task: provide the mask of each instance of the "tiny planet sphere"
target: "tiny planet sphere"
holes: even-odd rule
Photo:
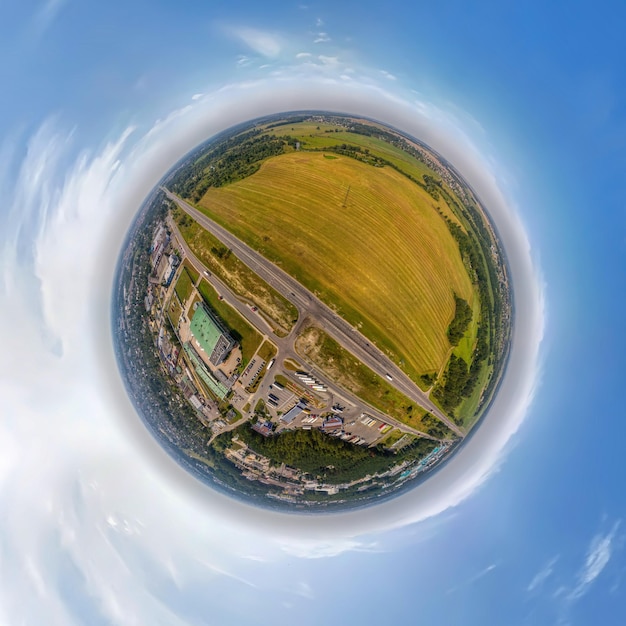
[[[415,487],[455,452],[476,427],[496,394],[508,358],[512,323],[512,295],[504,250],[486,209],[458,172],[426,144],[380,122],[343,114],[311,111],[278,114],[244,123],[208,140],[177,162],[145,201],[129,231],[117,267],[113,305],[114,342],[118,365],[128,392],[144,424],[167,452],[197,479],[237,499],[277,510],[313,512],[338,511],[375,504]]]

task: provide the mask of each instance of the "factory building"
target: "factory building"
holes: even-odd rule
[[[301,400],[291,409],[280,417],[280,420],[286,423],[286,424],[290,424],[296,417],[302,413],[306,406]]]
[[[211,363],[216,366],[223,362],[236,344],[221,321],[202,303],[198,303],[194,305],[195,309],[190,327],[191,333],[201,351],[208,356]]]

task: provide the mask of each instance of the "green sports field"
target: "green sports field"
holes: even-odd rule
[[[200,202],[201,209],[299,280],[378,345],[418,383],[420,374],[441,370],[451,349],[445,332],[454,314],[454,292],[473,305],[475,293],[460,256],[458,247],[441,216],[436,211],[437,202],[423,189],[391,167],[375,167],[345,156],[326,160],[323,153],[298,151],[265,160],[256,174],[224,187],[209,189]]]

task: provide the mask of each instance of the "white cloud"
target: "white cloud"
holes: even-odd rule
[[[380,70],[380,73],[386,78],[393,81],[397,80],[397,77],[393,74],[385,70]]]
[[[527,591],[533,593],[542,593],[549,578],[555,582],[551,591],[547,590],[546,597],[554,603],[554,609],[558,617],[558,624],[565,624],[570,623],[570,617],[575,606],[590,590],[605,570],[613,557],[615,551],[622,547],[624,536],[617,533],[622,524],[620,520],[613,524],[610,530],[596,533],[588,545],[584,561],[576,573],[574,568],[569,567],[567,571],[564,567],[560,568],[559,577],[555,572],[556,563],[562,558],[557,556],[550,559],[536,574],[527,587]],[[619,582],[619,576],[607,581],[607,590],[611,593]]]
[[[10,369],[3,360],[0,382],[0,460],[0,497],[3,513],[0,568],[3,584],[0,594],[3,623],[66,625],[89,623],[77,617],[56,590],[66,584],[76,584],[74,595],[93,605],[93,609],[119,625],[166,624],[174,626],[186,624],[149,591],[155,577],[182,586],[181,571],[192,572],[198,555],[205,553],[203,568],[195,567],[199,579],[206,579],[206,574],[245,583],[245,579],[233,571],[233,559],[224,542],[231,530],[214,539],[204,538],[202,551],[189,538],[198,533],[174,533],[174,515],[138,446],[132,454],[116,423],[117,406],[98,372],[100,365],[93,341],[94,328],[110,304],[98,265],[114,263],[118,247],[99,249],[111,220],[119,219],[125,206],[118,193],[140,169],[130,172],[120,163],[130,138],[130,128],[95,154],[81,153],[65,173],[61,170],[72,144],[71,135],[55,130],[49,122],[33,138],[13,189],[13,205],[3,234],[16,234],[1,243],[5,279],[0,286],[0,342],[12,355]],[[42,324],[63,348],[56,351],[39,339]],[[182,516],[179,522],[185,525],[193,516]],[[124,419],[136,420],[132,412]]]
[[[12,208],[4,226],[1,253],[3,280],[0,284],[0,343],[11,358],[0,361],[0,455],[3,479],[0,483],[3,518],[0,568],[4,568],[0,604],[10,614],[5,623],[73,624],[68,607],[55,591],[62,563],[70,563],[82,581],[82,591],[114,624],[177,624],[177,617],[155,590],[156,579],[178,588],[205,580],[230,581],[229,593],[213,600],[226,606],[236,598],[240,585],[263,584],[263,579],[251,579],[248,568],[286,561],[333,558],[350,553],[380,550],[380,533],[439,514],[475,492],[501,460],[503,447],[520,425],[534,391],[537,351],[542,332],[540,299],[524,237],[484,162],[451,131],[431,107],[423,114],[398,94],[355,80],[330,90],[319,88],[343,75],[342,64],[333,56],[317,64],[301,63],[275,81],[263,80],[224,86],[163,117],[141,138],[131,128],[96,151],[84,151],[72,158],[73,134],[59,131],[51,121],[32,139],[10,195]],[[521,352],[513,350],[510,366],[514,392],[506,392],[507,373],[497,407],[498,420],[486,421],[472,441],[438,474],[411,493],[369,510],[324,517],[294,517],[248,508],[198,486],[152,441],[130,406],[115,369],[108,331],[109,290],[116,256],[131,219],[143,199],[167,168],[201,139],[255,115],[306,107],[350,111],[386,121],[422,137],[469,172],[470,182],[495,211],[497,222],[513,253],[510,259],[516,291],[521,290],[518,327],[524,330]],[[476,440],[480,454],[476,460],[470,452]],[[31,601],[38,584],[42,595]]]
[[[314,599],[315,595],[313,589],[310,584],[305,581],[301,581],[296,584],[294,589],[294,593],[308,599]]]
[[[46,30],[52,26],[62,10],[67,4],[69,0],[45,0],[35,15],[34,24],[37,34],[41,35]]]
[[[331,40],[330,36],[325,32],[318,32],[315,36],[313,42],[314,44],[325,43],[330,42]]]
[[[230,32],[250,48],[256,52],[266,57],[272,58],[276,57],[280,54],[282,47],[281,39],[278,35],[252,28],[242,27],[232,28]]]
[[[319,55],[318,58],[321,63],[326,66],[336,66],[340,63],[338,57],[334,56]]]
[[[448,589],[446,592],[447,595],[454,593],[461,589],[468,587],[472,585],[483,578],[498,567],[498,563],[492,563],[479,571],[464,581]]]
[[[525,347],[513,352],[502,389],[496,401],[495,411],[510,420],[487,420],[469,444],[434,478],[426,482],[423,487],[406,496],[372,509],[373,516],[359,515],[362,520],[383,518],[388,515],[395,520],[392,525],[402,525],[434,515],[463,500],[493,472],[501,455],[502,447],[519,426],[534,392],[537,371],[527,365],[536,363],[538,346],[543,332],[543,316],[540,286],[532,275],[532,265],[527,250],[528,243],[519,224],[511,214],[502,195],[494,194],[493,175],[479,171],[483,163],[475,150],[468,149],[457,133],[445,129],[445,114],[425,105],[423,114],[397,94],[354,81],[330,92],[318,89],[321,83],[313,81],[309,72],[305,78],[290,79],[284,76],[274,81],[254,81],[228,86],[172,113],[156,124],[137,145],[141,147],[131,161],[124,159],[128,170],[134,172],[134,179],[139,179],[138,166],[144,172],[154,162],[151,176],[154,183],[168,165],[197,143],[199,137],[209,136],[218,130],[252,116],[279,110],[288,101],[290,107],[316,106],[320,108],[342,109],[382,119],[423,138],[454,161],[460,162],[462,171],[470,174],[470,182],[477,188],[496,216],[498,225],[508,238],[505,244],[512,254],[511,264],[516,272],[522,258],[523,277],[515,280],[516,290],[525,288],[520,307],[525,303],[529,310],[521,309],[515,328],[525,336],[516,345]],[[465,451],[479,447],[480,457],[472,460],[468,472],[454,469],[463,459],[473,456]],[[334,62],[327,66],[330,77],[341,75],[341,65],[332,71]],[[494,431],[497,435],[494,440],[473,446],[474,442],[490,436]],[[354,535],[361,535],[367,524],[354,526]],[[151,187],[148,181],[142,191],[135,195],[140,199]],[[330,528],[319,519],[317,525],[321,528]],[[459,146],[467,152],[459,156]],[[520,351],[523,359],[515,358]],[[301,523],[302,529],[310,527]]]
[[[613,526],[611,530],[606,534],[600,533],[596,534],[592,539],[588,548],[587,555],[584,563],[580,570],[577,583],[570,594],[570,599],[577,599],[583,596],[609,563],[612,555],[615,536],[620,526],[619,520]]]
[[[299,59],[309,58],[312,57],[312,54],[308,52],[301,52],[296,54],[296,58]]]
[[[320,559],[324,558],[335,557],[348,552],[376,552],[380,551],[380,547],[376,541],[368,541],[360,539],[354,539],[348,538],[309,540],[302,539],[292,540],[288,538],[284,538],[281,542],[282,550],[287,554],[301,558],[310,559]]]
[[[559,558],[560,557],[556,556],[551,559],[537,572],[528,585],[527,590],[528,592],[532,592],[540,588],[547,580],[552,574],[555,566]]]

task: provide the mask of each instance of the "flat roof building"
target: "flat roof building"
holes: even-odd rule
[[[165,286],[169,287],[180,263],[180,259],[174,254],[171,254],[168,258],[168,268],[165,274]]]
[[[322,426],[324,431],[327,432],[335,431],[339,430],[343,428],[343,419],[337,416],[333,416],[328,418],[324,421]]]
[[[280,420],[288,424],[292,422],[296,417],[302,413],[306,406],[303,402],[298,402],[294,407],[280,417]]]
[[[252,425],[252,429],[264,436],[267,437],[273,433],[271,422],[258,422]]]
[[[195,311],[192,318],[190,328],[192,334],[199,346],[208,356],[211,363],[215,365],[222,363],[236,344],[221,321],[202,302],[195,305]]]
[[[196,373],[207,386],[215,396],[219,398],[220,400],[225,398],[229,390],[223,384],[219,382],[196,353],[193,347],[187,342],[182,346],[191,361]]]

